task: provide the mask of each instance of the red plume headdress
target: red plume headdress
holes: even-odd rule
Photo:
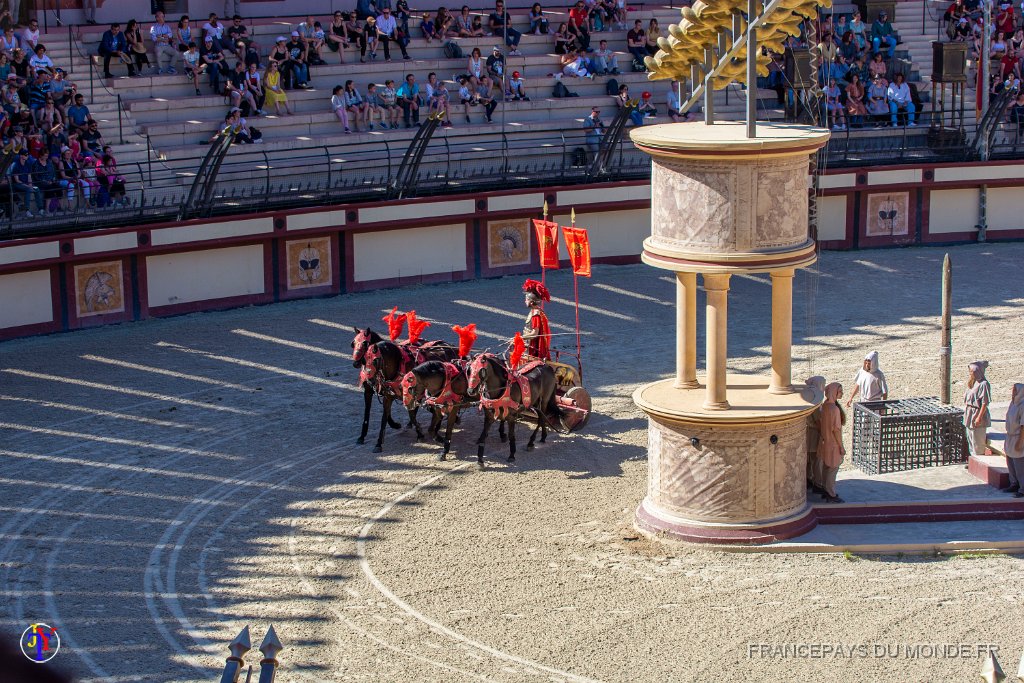
[[[509,358],[509,368],[515,370],[518,366],[521,358],[525,351],[525,345],[520,332],[517,332],[512,341],[511,352]]]
[[[474,322],[463,327],[456,325],[451,328],[459,337],[459,357],[464,358],[468,356],[477,338],[476,327]]]
[[[524,282],[523,291],[532,294],[540,300],[543,301],[551,301],[549,290],[540,282],[532,279],[528,279]]]
[[[396,315],[397,305],[385,316],[381,319],[388,324],[389,336],[392,341],[396,341],[401,334],[406,321],[406,315]]]
[[[424,330],[432,323],[425,321],[417,320],[415,310],[411,310],[404,315],[408,322],[408,343],[412,345],[416,344]]]

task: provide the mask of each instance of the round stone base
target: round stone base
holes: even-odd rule
[[[647,495],[637,511],[636,524],[640,530],[694,542],[725,543],[764,543],[800,535],[814,527],[817,522],[806,501],[806,447],[808,418],[823,398],[819,392],[798,384],[790,394],[770,394],[767,378],[734,374],[727,377],[729,410],[712,410],[704,407],[705,388],[676,388],[672,379],[643,386],[634,393],[634,401],[649,417],[649,481]]]

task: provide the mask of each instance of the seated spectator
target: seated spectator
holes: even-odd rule
[[[199,75],[206,73],[207,65],[202,60],[195,42],[190,42],[187,47],[186,51],[183,55],[184,72],[187,78],[192,82],[197,96],[201,95],[198,84]]]
[[[435,72],[428,73],[428,80],[425,86],[427,106],[429,112],[443,113],[443,120],[441,125],[447,128],[452,126],[449,114],[449,92],[444,82],[439,81]]]
[[[544,16],[544,12],[540,3],[534,3],[531,8],[529,16],[530,22],[530,26],[528,32],[534,35],[547,35],[549,31],[549,22]]]
[[[0,49],[7,55],[9,59],[13,59],[14,50],[19,47],[20,47],[19,40],[15,35],[13,26],[9,26],[4,29],[2,37],[0,37]]]
[[[679,87],[679,81],[673,79],[670,83],[666,98],[668,114],[672,122],[685,121],[689,119],[689,112],[682,112],[682,104],[680,100]]]
[[[19,43],[22,48],[30,51],[34,51],[40,39],[40,32],[37,19],[33,18],[29,20],[27,28],[23,29],[19,38]],[[1012,13],[1012,7],[1010,11]]]
[[[569,34],[573,36],[576,44],[581,51],[588,51],[590,47],[589,13],[585,6],[583,0],[578,0],[569,12],[569,20],[567,23],[567,30]]]
[[[226,75],[226,61],[216,41],[212,35],[208,35],[204,37],[204,44],[200,51],[200,62],[205,65],[205,72],[208,76],[210,89],[216,94],[222,95],[221,84],[222,77]]]
[[[256,129],[248,126],[246,119],[242,117],[240,108],[233,107],[226,116],[224,122],[224,131],[232,136],[234,144],[252,144],[261,142],[262,138],[262,133]],[[218,131],[210,140],[212,142],[222,131]]]
[[[110,29],[103,34],[98,50],[98,54],[103,57],[104,78],[115,78],[110,71],[110,62],[112,58],[116,58],[122,63],[126,65],[130,77],[135,76],[135,68],[128,53],[128,45],[125,37],[121,32],[120,24],[115,22],[110,25]]]
[[[949,32],[951,40],[957,42],[968,42],[972,37],[972,30],[968,19],[965,15],[949,25],[952,27]]]
[[[480,80],[476,88],[476,100],[479,105],[484,107],[485,117],[487,123],[491,123],[493,113],[498,104],[497,100],[493,97],[492,92],[493,84],[488,76],[484,75]]]
[[[367,18],[366,23],[362,29],[365,38],[364,43],[361,47],[361,52],[360,63],[365,62],[365,55],[368,50],[370,58],[373,62],[376,58],[376,51],[380,35],[377,25],[377,18],[372,16]]]
[[[395,82],[391,79],[387,79],[379,92],[380,104],[387,118],[389,128],[394,129],[398,129],[399,117],[402,111],[397,101],[397,92],[395,88]]]
[[[1001,59],[1007,52],[1007,44],[1005,36],[1002,32],[996,32],[996,33],[991,42],[990,49],[990,58],[997,58]]]
[[[604,125],[600,118],[600,108],[595,106],[592,110],[589,116],[584,119],[583,124],[585,132],[585,138],[588,149],[594,154],[598,152],[602,138],[604,134]]]
[[[128,52],[133,59],[135,64],[136,75],[143,75],[143,65],[149,66],[150,62],[147,53],[140,28],[136,20],[132,19],[128,21],[125,30],[124,35],[128,45]]]
[[[34,117],[36,112],[44,106],[46,101],[50,96],[50,74],[43,69],[36,73],[33,81],[28,90],[29,107]]]
[[[94,154],[100,154],[105,143],[98,128],[98,122],[94,119],[90,119],[87,123],[86,130],[80,133],[79,139],[84,149],[90,150]]]
[[[225,49],[229,49],[230,46],[225,45],[224,34],[225,28],[223,24],[219,22],[217,14],[211,11],[207,22],[202,27],[204,42],[207,37],[210,37],[217,50],[222,52]]]
[[[377,16],[378,10],[376,3],[371,0],[356,0],[355,18],[360,21]]]
[[[657,19],[653,18],[649,22],[646,37],[646,46],[648,55],[654,56],[660,49],[657,42],[661,34]]]
[[[1016,124],[1016,129],[1015,144],[1020,142],[1024,134],[1024,91],[1020,91],[1017,95],[1015,100],[1009,111],[1009,121]]]
[[[471,29],[471,35],[475,37],[483,37],[487,34],[483,26],[483,21],[481,15],[475,15],[472,20]]]
[[[420,23],[420,30],[428,45],[433,39],[441,40],[442,36],[437,30],[434,20],[429,13],[425,12],[422,16]]]
[[[187,52],[189,44],[193,43],[192,30],[188,15],[183,15],[179,20],[173,31],[173,43],[179,52],[182,53]]]
[[[126,197],[126,178],[118,172],[116,161],[113,156],[107,155],[102,157],[102,164],[97,169],[97,179],[100,186],[105,191],[111,202],[115,205],[128,205],[128,201]]]
[[[872,25],[871,32],[872,48],[875,53],[879,52],[883,44],[888,45],[888,59],[894,58],[897,41],[895,31],[889,21],[887,11],[881,10]]]
[[[497,36],[505,36],[504,40],[507,46],[511,48],[510,55],[515,56],[521,55],[518,48],[521,38],[521,33],[512,27],[512,20],[510,15],[505,9],[504,0],[497,0],[495,3],[495,11],[489,15],[489,25],[492,35]]]
[[[30,156],[27,147],[23,147],[17,151],[17,156],[9,168],[8,173],[12,190],[17,193],[21,193],[24,203],[25,216],[30,218],[35,217],[31,209],[35,208],[41,215],[45,215],[45,205],[42,190],[38,184],[38,164],[34,158]]]
[[[860,11],[854,10],[849,26],[849,30],[853,35],[859,51],[863,52],[867,48],[866,27],[862,20]]]
[[[68,105],[73,101],[73,96],[77,92],[77,88],[75,84],[65,79],[66,73],[58,67],[55,71],[53,80],[51,83],[50,93],[57,108],[61,111],[62,115],[66,118]]]
[[[345,88],[340,85],[333,87],[331,102],[332,110],[343,126],[344,132],[349,135],[352,132],[350,127],[346,99],[344,92]]]
[[[832,130],[844,130],[846,126],[845,110],[842,101],[842,92],[835,78],[830,78],[827,86],[824,91],[826,103],[826,108],[829,118],[833,121]]]
[[[838,52],[838,48],[833,41],[833,37],[829,34],[824,36],[821,41],[817,44],[815,49],[819,54],[819,58],[822,63],[828,63],[834,61],[835,57]]]
[[[157,65],[157,74],[176,74],[174,64],[179,53],[174,44],[174,35],[172,27],[166,23],[164,12],[158,11],[155,15],[155,22],[150,28],[150,38],[153,43]]]
[[[475,76],[468,77],[466,76],[461,76],[458,81],[460,86],[459,91],[460,101],[464,108],[464,112],[466,123],[472,123],[469,114],[471,106],[476,106],[479,104],[476,89],[477,84]]]
[[[345,99],[346,110],[352,123],[352,127],[355,132],[359,132],[359,126],[360,122],[364,122],[364,129],[366,129],[367,121],[367,105],[363,97],[354,84],[352,79],[345,81],[345,85],[342,93]]]
[[[562,56],[561,61],[562,71],[565,76],[587,78],[593,79],[595,75],[588,70],[585,61],[581,54],[573,51]]]
[[[946,33],[950,40],[957,40],[955,33],[956,28],[960,25],[960,20],[964,19],[963,25],[967,26],[968,22],[969,14],[963,0],[955,0],[953,4],[945,11],[943,18],[946,22]]]
[[[383,47],[385,55],[385,61],[390,61],[390,43],[393,41],[397,43],[403,55],[403,59],[407,60],[412,58],[407,52],[408,36],[401,33],[398,28],[397,20],[391,14],[390,6],[383,6],[382,10],[382,14],[377,17],[376,23],[378,38]]]
[[[1006,35],[1011,35],[1016,28],[1016,22],[1014,14],[1014,9],[1011,3],[1003,1],[999,3],[997,12],[994,19],[995,30]]]
[[[454,18],[445,7],[440,7],[434,20],[435,31],[439,41],[446,37],[458,37],[458,32],[455,26]]]
[[[891,115],[891,123],[892,127],[897,127],[898,123],[898,112],[904,109],[907,113],[908,127],[915,127],[915,106],[912,100],[909,87],[905,82],[905,76],[901,73],[897,73],[887,89],[887,96],[889,108]]]
[[[263,80],[264,90],[266,98],[266,103],[273,106],[277,115],[283,115],[281,109],[282,104],[287,115],[292,114],[284,88],[278,62],[274,61],[269,61]]]
[[[842,37],[844,36],[846,32],[850,31],[849,25],[845,14],[843,14],[838,16],[838,17],[833,24],[832,29],[832,35],[841,42]]]
[[[524,79],[519,71],[513,71],[508,82],[508,98],[512,100],[530,101],[530,98],[526,95]]]
[[[304,21],[299,23],[293,31],[292,36],[302,43],[307,55],[307,60],[310,65],[317,65],[322,62],[319,53],[315,36],[317,29],[317,23],[312,15],[307,15]],[[323,37],[319,42],[320,47],[323,43]]]
[[[845,90],[847,98],[846,101],[846,111],[850,128],[861,126],[867,113],[865,102],[866,91],[858,73],[854,72],[851,76],[850,81]]]
[[[880,76],[884,78],[887,78],[888,65],[883,60],[882,54],[880,52],[876,52],[868,66],[868,70],[871,78],[874,79],[875,76]]]
[[[266,94],[263,90],[263,76],[259,73],[259,69],[257,64],[250,61],[246,67],[246,88],[256,101],[256,113],[262,116],[266,113],[263,110],[263,104],[266,100]]]
[[[602,75],[609,74],[617,75],[620,73],[615,53],[609,49],[607,40],[601,40],[599,43],[599,49],[595,51],[593,59],[597,72]]]
[[[419,127],[419,110],[421,103],[421,99],[419,95],[420,86],[415,81],[415,76],[412,74],[408,74],[404,82],[398,89],[396,93],[397,102],[402,109],[405,128],[411,128],[414,122]]]
[[[499,47],[495,45],[492,50],[492,54],[486,59],[486,67],[488,75],[495,81],[501,82],[505,69],[505,59]]]
[[[855,61],[851,64],[847,76],[847,80],[851,79],[854,72],[858,75],[862,84],[866,87],[871,81],[872,77],[866,57],[865,53],[861,52]]]
[[[329,25],[325,34],[325,45],[331,51],[339,54],[339,64],[345,64],[344,51],[349,45],[349,40],[345,22],[345,15],[339,11],[335,11],[333,15],[331,24]]]
[[[297,31],[293,31],[291,35],[291,40],[286,43],[285,48],[288,54],[288,59],[290,67],[290,73],[294,82],[292,87],[307,88],[310,84],[309,61],[310,56],[307,51],[305,43],[301,40]]]
[[[473,20],[471,15],[469,6],[463,5],[461,9],[460,14],[455,17],[455,28],[459,37],[470,37],[474,35],[472,26]]]
[[[379,118],[379,125],[381,129],[388,129],[389,127],[387,119],[388,113],[383,106],[381,98],[376,84],[370,83],[367,87],[366,99],[367,109],[367,114],[366,119],[371,131],[374,125],[373,121],[376,114]]]
[[[618,93],[613,99],[616,106],[620,110],[628,107],[630,102],[627,84],[621,84],[618,89]],[[634,108],[629,116],[631,123],[635,126],[642,126],[644,115]]]
[[[248,109],[242,114],[257,115],[262,114],[254,96],[248,86],[248,77],[244,63],[240,61],[236,61],[234,68],[227,76],[225,84],[225,93],[229,99],[229,103],[232,108],[236,107]]]
[[[638,104],[637,111],[644,119],[656,117],[657,113],[656,105],[652,101],[652,93],[648,91],[641,92],[641,99]]]
[[[1018,53],[1011,50],[1003,55],[1000,60],[1000,73],[999,77],[1001,81],[1012,81],[1021,79],[1021,65]]]
[[[59,126],[63,128],[64,122],[61,113],[56,107],[51,97],[47,97],[42,108],[35,111],[36,124],[40,130],[48,132],[53,131]]]
[[[576,42],[576,36],[568,30],[568,24],[562,21],[555,33],[555,53],[558,55],[564,55],[570,50],[576,50],[580,48]]]
[[[1009,49],[1010,49],[1019,54],[1024,48],[1024,28],[1018,28],[1013,34],[1009,41]],[[2,72],[0,72],[0,78],[3,78]]]
[[[12,72],[11,63],[9,58],[5,52],[0,51],[0,83],[5,83],[8,77]]]
[[[467,73],[472,76],[478,79],[482,78],[485,72],[485,63],[482,57],[480,49],[478,47],[474,47],[471,52],[467,66]]]
[[[839,52],[847,63],[852,63],[860,53],[860,49],[855,40],[851,31],[846,31],[842,36],[839,46]]]
[[[29,66],[32,71],[37,72],[40,70],[44,70],[48,72],[52,75],[54,72],[54,65],[50,57],[46,55],[46,49],[45,45],[39,44],[35,46],[33,55],[29,61]]]
[[[627,48],[633,57],[634,61],[643,64],[645,59],[648,55],[646,48],[647,42],[646,34],[642,27],[642,22],[636,19],[634,23],[634,28],[627,33]]]
[[[880,75],[874,75],[867,92],[867,111],[873,117],[876,128],[880,125],[885,115],[889,113],[889,109],[887,101],[887,92],[888,82]]]

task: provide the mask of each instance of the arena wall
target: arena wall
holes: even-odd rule
[[[576,225],[589,229],[594,263],[638,263],[643,239],[649,234],[650,186],[646,180],[585,186],[556,187],[327,207],[176,224],[157,224],[0,243],[0,339],[171,315],[382,288],[539,272],[531,218],[539,218],[544,200],[556,220],[567,225],[571,209],[576,209]],[[982,186],[987,196],[988,240],[1024,238],[1024,211],[1020,210],[1024,179],[1024,164],[998,162],[985,164],[929,165],[836,171],[821,177],[818,236],[824,249],[851,249],[976,241]]]

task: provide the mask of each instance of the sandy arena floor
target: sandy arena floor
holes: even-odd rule
[[[645,420],[629,399],[634,387],[672,372],[674,288],[666,273],[639,266],[601,267],[582,285],[585,379],[597,412],[583,434],[557,437],[507,467],[504,447],[492,435],[485,472],[470,462],[481,418],[468,413],[454,446],[464,459],[437,463],[435,446],[413,443],[409,430],[389,431],[382,455],[355,444],[361,407],[349,358],[350,324],[375,324],[394,304],[447,323],[477,322],[484,333],[477,347],[496,347],[522,325],[520,278],[387,291],[146,322],[0,344],[0,526],[1,628],[13,635],[35,620],[57,625],[64,646],[55,660],[85,681],[192,681],[218,678],[229,640],[248,622],[255,645],[272,622],[286,645],[278,681],[958,681],[975,680],[983,662],[974,654],[906,650],[916,644],[995,644],[1005,669],[1015,671],[1024,645],[1024,564],[1019,557],[866,557],[729,554],[649,545],[631,530],[632,514],[646,487]],[[799,274],[796,287],[796,377],[817,373],[849,383],[866,350],[878,349],[894,396],[937,394],[939,283],[942,248],[824,254],[818,275]],[[954,394],[962,391],[966,362],[987,357],[997,401],[1023,378],[1021,267],[1024,243],[952,249],[955,268]],[[770,290],[766,276],[733,278],[729,346],[732,369],[763,372],[768,368]],[[549,277],[557,301],[548,308],[558,333],[572,329],[571,282],[564,270]],[[756,645],[819,644],[856,648],[852,656],[771,657]],[[455,337],[437,323],[426,336]]]

